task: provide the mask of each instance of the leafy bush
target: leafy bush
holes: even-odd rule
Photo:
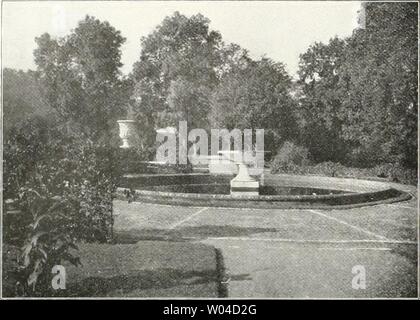
[[[70,249],[78,249],[75,243],[78,238],[78,232],[74,217],[75,213],[74,206],[77,206],[77,199],[72,195],[60,197],[58,196],[49,197],[46,193],[41,194],[37,191],[28,187],[21,188],[18,200],[18,207],[21,211],[23,216],[32,222],[24,226],[25,232],[21,235],[26,237],[23,241],[22,251],[18,261],[15,277],[17,281],[16,286],[16,294],[22,296],[52,295],[52,291],[50,285],[52,279],[51,272],[52,268],[56,265],[62,265],[64,261],[68,261],[76,266],[80,263],[79,259],[72,254]]]
[[[372,169],[373,171],[378,177],[387,178],[392,181],[416,185],[418,182],[417,170],[413,169],[405,168],[399,165],[395,164],[388,163],[386,164],[379,165]]]
[[[309,165],[309,161],[308,156],[309,156],[308,149],[304,147],[298,146],[291,142],[286,141],[283,145],[279,150],[277,154],[272,162],[271,167],[271,173],[277,173],[281,172],[285,173],[290,172],[296,173],[299,172],[302,167]]]
[[[154,149],[152,146],[151,148],[147,148],[147,150],[138,148],[121,149],[118,154],[118,165],[121,171],[121,173],[130,174],[134,173],[138,174],[143,173],[149,173],[148,164],[146,163],[151,157],[154,153]]]
[[[385,164],[370,168],[357,168],[347,167],[339,163],[329,161],[316,164],[317,165],[292,165],[284,166],[279,169],[279,166],[274,162],[271,168],[271,173],[285,173],[303,175],[303,174],[336,177],[367,179],[385,179],[389,181],[402,183],[416,185],[418,180],[417,175],[417,171],[414,169],[405,168],[401,166],[393,164]]]
[[[11,243],[23,247],[17,272],[22,295],[38,295],[47,293],[46,289],[50,283],[51,266],[58,264],[65,260],[75,263],[79,262],[70,252],[72,248],[76,249],[75,243],[79,241],[95,241],[106,242],[111,240],[113,220],[112,213],[112,199],[119,173],[117,158],[117,150],[107,145],[95,144],[83,137],[65,137],[60,130],[44,119],[32,119],[14,131],[5,145],[4,156],[4,195],[13,205],[18,213],[18,218],[13,220],[18,226],[7,225],[4,239],[5,243]],[[9,215],[6,211],[5,216]]]
[[[339,163],[328,161],[327,162],[323,162],[315,165],[312,170],[313,173],[320,173],[324,175],[333,177],[337,176],[341,176],[345,173],[346,169],[344,166]]]

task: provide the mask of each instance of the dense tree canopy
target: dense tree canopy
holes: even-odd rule
[[[417,26],[418,20],[416,3],[369,3],[365,5],[366,15],[366,28],[357,30],[347,41],[345,60],[341,73],[340,86],[343,91],[342,99],[343,137],[354,146],[352,156],[353,162],[363,163],[392,162],[413,167],[417,165],[417,99],[418,94],[417,79],[418,75]]]
[[[123,115],[129,87],[126,81],[122,79],[119,69],[121,65],[121,52],[120,47],[125,40],[120,33],[106,22],[102,22],[87,15],[68,36],[58,39],[54,39],[48,34],[44,34],[36,39],[38,46],[34,53],[37,70],[50,106],[58,112],[69,128],[87,134],[94,140],[109,137],[111,128],[115,126],[115,120]]]
[[[317,43],[309,48],[307,52],[301,55],[301,61],[299,73],[302,90],[299,112],[302,126],[302,142],[308,146],[312,155],[317,161],[326,160],[339,161],[355,166],[370,166],[381,163],[390,162],[412,167],[417,165],[417,25],[417,6],[413,3],[366,3],[362,12],[365,13],[365,26],[354,31],[352,36],[345,40],[333,39],[327,44]]]
[[[311,45],[307,51],[300,56],[299,73],[299,82],[301,89],[298,95],[299,103],[298,113],[300,118],[301,131],[300,142],[308,147],[311,154],[315,161],[342,161],[346,150],[346,145],[341,136],[341,121],[340,117],[341,99],[341,92],[338,87],[339,77],[339,70],[344,61],[345,41],[335,38],[330,40],[328,44],[318,43]]]
[[[265,149],[274,151],[281,141],[292,138],[297,134],[294,113],[294,102],[290,94],[291,86],[291,80],[281,63],[276,63],[266,57],[258,61],[250,61],[242,68],[236,68],[223,77],[220,86],[213,92],[211,118],[212,126],[216,128],[261,129],[265,129]]]
[[[217,85],[218,81],[216,69],[220,64],[218,50],[222,45],[220,33],[209,29],[209,20],[200,14],[194,15],[189,18],[177,12],[173,15],[166,18],[150,35],[142,38],[142,47],[140,59],[134,66],[132,77],[135,83],[134,98],[141,97],[141,103],[136,108],[143,114],[148,114],[148,119],[152,128],[156,121],[161,126],[173,124],[180,119],[188,121],[190,127],[201,127],[206,120],[206,116],[209,110],[209,91]]]
[[[42,95],[39,84],[36,78],[35,72],[31,71],[17,71],[13,69],[5,68],[3,71],[3,116],[5,120],[3,123],[3,132],[5,136],[5,141],[7,141],[9,130],[24,121],[35,116],[48,116],[52,111],[45,99]]]
[[[150,128],[174,125],[180,120],[187,121],[189,128],[250,128],[265,128],[267,133],[266,143],[278,142],[290,137],[293,130],[293,101],[290,94],[291,80],[281,63],[277,63],[267,58],[255,61],[250,58],[247,51],[235,44],[227,44],[223,42],[220,33],[209,29],[210,20],[199,14],[189,17],[177,13],[167,18],[149,35],[143,38],[140,60],[135,64],[132,77],[135,84],[134,97],[139,102],[136,106],[139,120]]]
[[[220,33],[211,29],[209,20],[200,14],[187,17],[177,12],[167,17],[148,35],[141,39],[141,53],[128,79],[121,75],[121,46],[125,40],[119,32],[107,23],[88,16],[66,37],[55,39],[46,33],[35,40],[38,46],[34,53],[38,71],[22,72],[4,69],[4,111],[6,131],[21,118],[53,109],[68,130],[83,132],[96,141],[117,137],[115,119],[127,117],[127,105],[131,106],[149,144],[153,143],[155,128],[176,125],[179,120],[187,120],[189,128],[264,128],[266,132],[266,150],[276,151],[286,139],[308,148],[311,158],[314,162],[333,161],[352,166],[372,166],[383,163],[392,163],[409,167],[417,167],[417,62],[417,6],[413,3],[365,3],[363,9],[365,25],[361,25],[346,39],[333,38],[327,43],[314,43],[301,55],[297,81],[292,81],[282,63],[266,58],[252,59],[246,50],[235,44],[225,44]]]

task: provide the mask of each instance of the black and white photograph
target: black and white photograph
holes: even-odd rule
[[[134,300],[176,299],[159,309],[160,319],[182,316],[192,318],[207,315],[256,315],[258,305],[240,300],[337,300],[418,299],[418,88],[419,4],[415,1],[19,1],[3,0],[1,5],[1,173],[1,300],[74,300],[83,299]],[[205,309],[175,302],[206,300]],[[237,299],[235,304],[218,304],[230,299]]]

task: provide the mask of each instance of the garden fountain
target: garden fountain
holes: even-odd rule
[[[330,177],[315,177],[288,175],[275,175],[261,171],[258,179],[250,170],[249,164],[244,157],[242,152],[234,151],[221,151],[213,160],[221,160],[222,165],[235,164],[238,168],[237,172],[229,171],[225,174],[218,174],[213,172],[209,162],[208,173],[137,174],[128,174],[122,177],[117,193],[117,198],[137,201],[170,205],[257,208],[316,208],[339,209],[400,201],[412,198],[408,193],[394,188],[385,182],[350,179],[341,179]],[[135,145],[137,123],[133,120],[119,120],[120,137],[123,141],[122,149],[129,149]],[[261,182],[265,174],[264,183]]]
[[[225,158],[228,162],[232,162],[236,164],[238,168],[238,173],[230,182],[230,194],[234,196],[259,196],[259,183],[257,180],[250,176],[248,169],[248,164],[245,160],[244,153],[239,151],[232,151],[228,150],[219,152],[219,161],[223,161],[220,157]],[[137,122],[134,120],[118,120],[117,122],[119,126],[119,135],[123,142],[120,148],[127,149],[132,148],[136,142],[134,140],[137,135],[136,128]],[[159,129],[156,132],[170,133],[174,134],[173,130],[169,131],[169,128]]]

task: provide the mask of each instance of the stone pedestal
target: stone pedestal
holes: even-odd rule
[[[239,168],[238,171],[238,175],[233,179],[232,179],[230,183],[231,187],[231,192],[230,192],[232,196],[244,196],[242,195],[251,196],[259,196],[259,182],[254,179],[249,175],[247,165],[241,162],[237,164]]]

